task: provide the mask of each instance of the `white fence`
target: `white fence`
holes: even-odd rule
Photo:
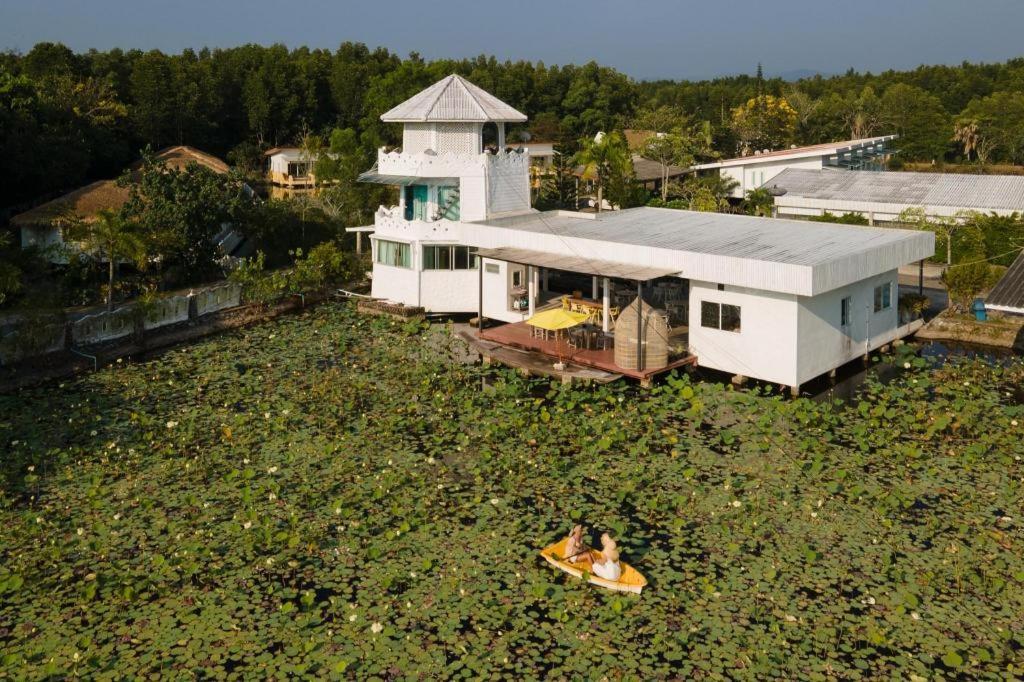
[[[225,309],[238,306],[240,302],[241,286],[231,282],[200,291],[194,294],[196,303],[197,317]]]
[[[136,310],[130,306],[113,311],[97,313],[85,316],[72,323],[72,344],[78,346],[90,345],[118,339],[128,336],[135,330]]]
[[[143,324],[145,330],[156,329],[171,324],[187,321],[189,317],[190,298],[185,295],[179,295],[156,300],[146,312]]]
[[[126,338],[135,333],[154,330],[239,306],[241,289],[239,284],[228,282],[185,294],[169,296],[144,305],[138,303],[127,305],[113,311],[98,311],[69,322],[37,322],[21,317],[0,321],[0,365],[7,365],[24,359],[65,349],[69,340],[72,347],[88,346]]]

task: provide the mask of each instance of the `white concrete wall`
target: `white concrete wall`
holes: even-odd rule
[[[798,371],[797,356],[798,303],[794,295],[728,286],[720,292],[715,283],[690,280],[689,348],[700,366],[789,386],[797,383]],[[732,332],[701,327],[701,301],[738,305],[741,309],[741,332]]]
[[[483,277],[484,313],[485,318],[507,322],[519,322],[525,320],[528,316],[528,311],[516,311],[509,309],[509,294],[510,288],[509,263],[488,259],[483,259]],[[487,268],[488,264],[499,267],[497,273],[488,272]]]
[[[740,183],[733,191],[731,195],[735,198],[743,198],[747,192],[768,183],[783,171],[790,168],[809,169],[821,169],[823,165],[823,157],[815,157],[799,159],[766,159],[758,162],[758,156],[751,156],[746,164],[721,168],[720,173],[723,178],[731,178]]]
[[[813,297],[798,297],[798,370],[796,383],[802,384],[894,340],[894,333],[898,326],[898,299],[897,270],[892,271]],[[874,313],[874,287],[887,283],[891,285],[891,308]],[[851,297],[851,319],[848,327],[841,326],[841,300],[846,297]]]
[[[848,213],[859,213],[867,217],[873,214],[876,223],[897,221],[899,216],[904,210],[912,208],[924,208],[926,215],[940,217],[954,217],[967,210],[976,210],[953,205],[934,205],[922,206],[910,204],[846,200],[816,199],[787,194],[776,198],[775,203],[780,216],[820,216],[826,211],[836,215]],[[1014,211],[1007,209],[985,209],[978,211],[986,214],[994,212],[1000,215],[1011,215]]]
[[[419,306],[419,274],[416,270],[384,265],[374,262],[372,274],[371,296],[411,306]]]
[[[488,185],[487,212],[488,216],[515,211],[526,211],[530,209],[529,166],[529,156],[525,154],[502,152],[488,157]]]
[[[476,313],[478,309],[478,271],[474,270],[423,270],[420,274],[420,305],[430,312],[459,313]]]

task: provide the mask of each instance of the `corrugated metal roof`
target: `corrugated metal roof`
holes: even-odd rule
[[[899,135],[887,135],[875,137],[818,144],[749,154],[745,156],[737,157],[693,166],[693,170],[703,170],[728,166],[741,165],[760,162],[764,160],[776,160],[781,158],[811,156],[826,156],[837,153],[870,147],[897,139]]]
[[[576,256],[518,248],[501,247],[499,248],[481,248],[476,251],[478,256],[525,265],[530,265],[600,276],[632,280],[648,281],[661,277],[676,274],[677,270],[641,266],[634,264],[584,258]]]
[[[695,212],[647,207],[610,211],[594,215],[554,211],[480,221],[482,225],[501,229],[492,233],[483,228],[469,233],[478,247],[526,247],[563,252],[583,257],[621,261],[678,272],[683,277],[778,292],[813,296],[934,255],[934,235],[929,232],[839,225],[728,214]]]
[[[787,169],[772,179],[771,183],[787,192],[776,201],[781,206],[796,197],[835,202],[867,202],[920,207],[949,207],[957,209],[982,211],[1001,210],[1024,211],[1024,176],[897,172],[872,172],[825,169],[817,170]]]
[[[528,120],[525,115],[457,74],[452,74],[383,114],[380,119],[385,122],[522,122]]]
[[[1020,313],[1024,314],[1024,252],[1021,252],[1004,275],[986,298],[986,307],[994,309]]]
[[[384,174],[379,173],[376,163],[372,168],[362,173],[357,176],[357,181],[371,183],[402,186],[415,184],[423,182],[423,178],[418,176],[408,176]],[[440,184],[458,184],[458,178],[449,178],[431,177],[429,181]]]
[[[919,232],[885,228],[870,228],[728,214],[645,207],[618,211],[604,211],[592,219],[584,219],[558,211],[485,221],[489,224],[534,232],[549,232],[565,236],[699,253],[799,265],[814,265],[828,262],[834,258],[898,243],[917,236]]]

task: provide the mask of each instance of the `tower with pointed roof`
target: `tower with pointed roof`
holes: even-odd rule
[[[526,115],[454,73],[381,115],[381,121],[403,125],[402,147],[395,149],[381,148],[375,166],[361,175],[359,180],[398,186],[400,199],[396,206],[380,207],[375,216],[373,243],[373,296],[424,308],[432,312],[471,312],[477,309],[477,264],[470,235],[476,221],[530,212],[529,157],[522,148],[513,149],[506,146],[506,124],[526,122]]]

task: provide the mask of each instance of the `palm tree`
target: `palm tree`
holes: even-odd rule
[[[106,302],[108,310],[113,311],[113,300],[114,282],[119,261],[124,260],[132,261],[140,268],[145,265],[147,257],[147,244],[136,223],[126,220],[117,212],[107,209],[98,212],[95,221],[80,222],[71,228],[71,239],[82,244],[84,249],[108,261],[108,284]]]
[[[593,177],[597,190],[597,212],[602,211],[604,189],[613,178],[625,176],[631,161],[627,143],[621,133],[614,131],[610,133],[599,133],[592,139],[586,138],[581,141],[581,149],[576,156],[577,163],[583,166],[584,177]]]
[[[774,199],[767,187],[760,187],[748,191],[742,203],[743,211],[750,215],[765,217],[771,217],[773,212],[774,204]]]

